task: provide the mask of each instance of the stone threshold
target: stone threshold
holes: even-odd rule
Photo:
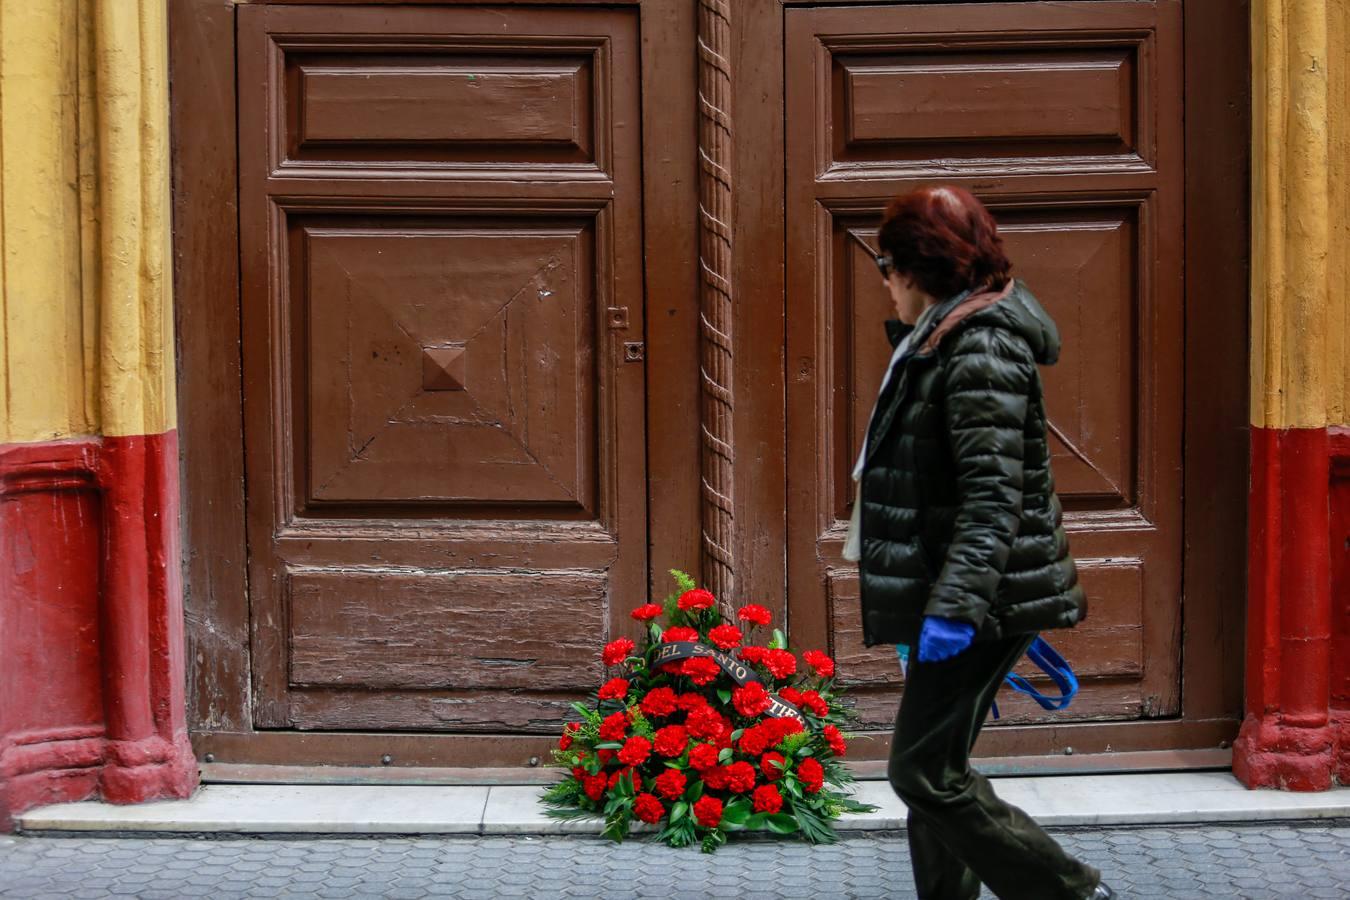
[[[17,819],[22,832],[65,832],[258,835],[281,834],[369,835],[392,834],[512,835],[517,834],[599,834],[599,820],[558,821],[547,817],[539,803],[539,785],[418,786],[398,785],[264,785],[210,784],[200,789],[191,799],[120,807],[96,802],[60,804],[29,810]],[[1350,787],[1314,794],[1246,790],[1230,773],[1218,772],[1163,773],[994,778],[998,793],[1048,826],[1097,826],[1220,823],[1350,818]],[[858,782],[857,797],[880,808],[876,813],[846,816],[838,825],[846,831],[891,831],[904,829],[905,809],[885,782]]]

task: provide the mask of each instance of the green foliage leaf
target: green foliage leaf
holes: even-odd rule
[[[606,817],[606,824],[601,836],[607,838],[617,843],[621,843],[628,834],[630,818],[630,808],[623,808]]]
[[[692,785],[686,793],[686,796],[691,803],[700,799],[704,793],[705,782],[701,780],[693,781]]]
[[[786,639],[783,633],[780,629],[775,628],[772,633],[772,637],[768,646],[772,649],[786,649],[787,645]]]
[[[696,581],[688,574],[678,569],[671,569],[669,572],[675,580],[677,585],[678,591],[682,593],[695,589],[697,585]]]
[[[769,829],[778,834],[791,834],[797,832],[800,826],[795,818],[791,815],[783,813],[778,813],[767,816],[766,823]]]
[[[672,806],[669,815],[669,821],[673,824],[677,822],[689,812],[690,804],[684,801],[679,801]]]
[[[570,707],[579,714],[584,722],[593,725],[597,725],[601,722],[603,717],[596,711],[579,702],[573,702]]]
[[[723,823],[737,827],[743,827],[752,813],[751,805],[746,801],[742,799],[731,802],[725,807],[722,819]]]
[[[726,704],[731,702],[732,695],[732,691],[725,688],[718,688],[716,692],[722,703]]]
[[[728,763],[732,760],[734,753],[733,748],[722,748],[718,754],[718,763],[724,765]]]
[[[838,836],[829,823],[809,808],[803,805],[794,805],[793,812],[793,817],[800,829],[804,839],[811,843],[832,843],[838,840]]]
[[[595,749],[600,750],[620,750],[623,746],[622,742],[609,741],[608,742],[600,743],[595,745]]]

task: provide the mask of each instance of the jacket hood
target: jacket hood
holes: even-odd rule
[[[1061,341],[1057,325],[1022,281],[1014,279],[1009,285],[998,291],[972,295],[959,302],[945,315],[926,345],[935,346],[950,333],[960,328],[973,326],[1000,327],[1022,336],[1027,342],[1037,363],[1046,366],[1056,364],[1060,355]]]

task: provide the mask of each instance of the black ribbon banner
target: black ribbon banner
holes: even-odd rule
[[[713,659],[728,677],[741,687],[751,683],[762,683],[757,673],[748,665],[731,654],[696,642],[678,641],[661,645],[653,663],[657,666],[697,657],[705,657]],[[806,727],[806,719],[798,708],[770,692],[769,696],[770,704],[769,712],[772,716],[793,718]]]

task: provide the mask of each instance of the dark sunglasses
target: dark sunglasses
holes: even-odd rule
[[[883,253],[874,255],[874,260],[883,278],[887,280],[895,270],[894,262],[890,254]]]

